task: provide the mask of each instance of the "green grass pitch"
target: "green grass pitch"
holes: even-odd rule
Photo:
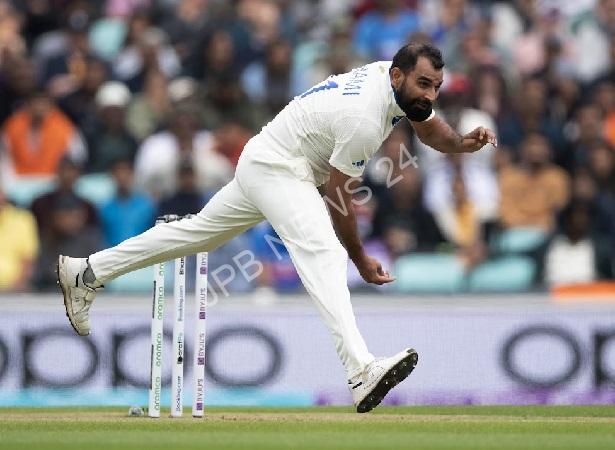
[[[242,449],[258,450],[293,449],[447,449],[541,449],[615,449],[615,406],[550,407],[534,406],[501,407],[491,406],[470,406],[466,407],[381,407],[371,413],[360,415],[347,408],[316,408],[294,409],[210,408],[203,420],[191,419],[189,410],[182,419],[161,418],[157,419],[127,417],[128,409],[90,408],[50,409],[0,409],[0,449],[57,449],[68,450],[129,449],[133,450]]]

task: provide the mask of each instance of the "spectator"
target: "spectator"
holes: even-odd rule
[[[158,209],[158,216],[169,214],[174,214],[182,216],[189,214],[196,214],[202,209],[205,204],[205,196],[199,192],[198,185],[194,168],[191,162],[187,161],[183,161],[180,165],[177,175],[177,190],[168,197],[161,200]]]
[[[495,66],[483,66],[471,73],[469,77],[473,82],[471,87],[472,91],[470,95],[475,109],[485,112],[497,123],[507,114],[510,103],[506,81],[501,71]]]
[[[8,202],[0,187],[0,262],[0,291],[20,291],[25,290],[29,287],[33,266],[37,256],[39,244],[35,220],[30,212],[15,207]]]
[[[493,47],[489,39],[489,32],[484,30],[489,25],[484,21],[479,21],[475,28],[479,28],[475,31],[468,31],[462,41],[456,58],[452,58],[451,64],[446,66],[454,70],[461,70],[466,73],[470,74],[478,70],[483,67],[495,65],[501,62],[502,56],[498,50]]]
[[[113,162],[119,159],[134,160],[138,145],[136,141],[128,132],[125,125],[125,111],[131,96],[130,92],[124,84],[112,81],[104,84],[99,90],[95,98],[97,110],[97,127],[91,131],[87,137],[90,154],[88,172],[105,172],[109,170]]]
[[[493,41],[498,48],[514,51],[515,45],[525,34],[537,28],[539,15],[538,2],[532,0],[528,1],[522,0],[514,0],[510,2],[497,2],[492,6],[491,11],[493,18]]]
[[[134,175],[132,161],[128,159],[118,159],[111,165],[111,174],[115,183],[116,191],[115,197],[102,207],[100,211],[100,218],[106,246],[114,246],[127,239],[143,232],[154,225],[156,208],[151,198],[148,195],[134,191]]]
[[[143,91],[136,94],[128,108],[126,114],[126,124],[127,128],[132,135],[140,141],[142,141],[160,128],[171,111],[171,105],[169,97],[167,79],[164,74],[159,71],[152,70],[147,74]]]
[[[355,30],[354,43],[356,50],[361,57],[368,60],[390,60],[397,50],[405,43],[408,36],[419,30],[420,20],[416,12],[405,8],[400,0],[376,0],[376,10],[365,13],[358,21]]]
[[[44,61],[42,66],[41,81],[51,95],[57,99],[77,90],[84,82],[87,70],[87,59],[92,56],[89,44],[88,34],[93,12],[87,2],[79,2],[72,5],[67,15],[64,27],[64,33],[66,37],[66,47],[60,50],[58,54],[51,56]]]
[[[592,232],[592,221],[593,211],[590,204],[579,201],[574,201],[562,212],[562,223],[560,231],[555,237],[549,246],[546,257],[545,278],[548,284],[552,285],[591,282],[606,277],[613,277],[613,246],[612,237],[604,236],[600,237]]]
[[[459,171],[457,171],[453,179],[451,188],[452,198],[452,207],[446,210],[438,211],[436,216],[440,229],[449,241],[460,247],[468,247],[473,245],[480,240],[480,235],[481,221],[477,210],[477,206],[469,199],[463,177]]]
[[[252,102],[263,104],[270,118],[272,118],[287,104],[291,97],[291,58],[292,50],[289,44],[283,41],[278,41],[271,44],[267,50],[264,64],[254,63],[243,72],[242,82],[244,90]]]
[[[85,257],[100,250],[102,241],[98,228],[88,225],[88,218],[89,212],[82,199],[71,193],[62,193],[56,197],[54,204],[49,210],[48,220],[50,222],[47,235],[41,241],[41,249],[34,273],[35,284],[40,289],[57,289],[56,263],[59,254],[73,254]]]
[[[421,18],[425,18],[423,27],[429,36],[432,42],[440,48],[447,63],[447,67],[451,67],[457,69],[464,63],[461,59],[461,47],[470,30],[478,25],[477,17],[472,12],[468,0],[438,0],[430,2],[422,2]]]
[[[151,5],[152,1],[150,0],[106,0],[106,14],[110,16],[117,17],[129,17],[134,14],[147,9]]]
[[[33,44],[39,36],[49,32],[52,32],[58,28],[60,16],[57,13],[57,1],[51,0],[40,0],[36,1],[29,1],[21,2],[24,15],[24,20],[23,33],[27,41],[28,48],[32,48]]]
[[[557,121],[549,109],[548,93],[545,81],[537,77],[528,77],[523,79],[518,91],[519,95],[513,99],[513,107],[508,114],[501,116],[497,124],[499,144],[505,145],[517,150],[528,134],[533,133],[539,133],[548,139],[550,146],[558,152],[566,148],[566,144],[563,133],[563,123]]]
[[[338,19],[338,21],[332,24],[329,34],[326,38],[299,44],[298,48],[293,52],[293,94],[297,95],[306,91],[332,74],[339,74],[348,72],[354,68],[361,66],[364,62],[358,55],[353,45],[352,38],[353,29],[351,21]]]
[[[500,203],[500,222],[504,228],[525,227],[534,227],[550,233],[555,227],[556,215],[565,206],[569,197],[569,177],[562,169],[554,165],[551,161],[548,141],[542,136],[538,134],[531,134],[523,141],[520,164],[507,167],[501,171],[499,178],[501,196]]]
[[[589,151],[587,169],[590,177],[595,186],[594,195],[590,200],[594,202],[595,214],[593,218],[596,229],[600,234],[608,236],[615,236],[615,150],[606,143],[598,143]]]
[[[285,40],[292,43],[296,42],[295,27],[283,10],[283,3],[270,0],[239,0],[237,8],[237,15],[240,23],[249,30],[248,38],[248,42],[251,52],[251,56],[247,62],[251,62],[255,59],[262,59],[265,51],[273,42],[280,40]],[[235,46],[238,47],[242,44],[235,39]],[[240,50],[240,54],[244,52]]]
[[[605,69],[596,80],[593,81],[593,85],[598,85],[606,82],[611,84],[615,83],[615,35],[610,36],[609,45],[609,61],[608,65]]]
[[[85,75],[82,84],[78,86],[76,90],[58,99],[58,105],[81,130],[85,136],[96,126],[97,114],[95,102],[95,97],[99,89],[109,79],[109,69],[104,61],[90,56],[86,61]]]
[[[390,252],[395,256],[414,251],[432,251],[444,240],[430,212],[423,206],[421,192],[421,176],[413,167],[402,169],[394,169],[392,180],[397,180],[382,195],[376,210],[374,223],[373,235],[382,237]]]
[[[59,163],[56,176],[56,186],[54,190],[37,198],[32,202],[31,209],[36,219],[39,231],[43,240],[45,240],[51,231],[53,225],[52,218],[53,213],[57,208],[57,204],[61,199],[69,196],[80,204],[80,208],[84,211],[86,223],[91,226],[96,226],[98,223],[98,218],[95,207],[88,201],[82,198],[75,193],[75,185],[81,173],[81,166],[77,163],[69,158],[63,158]]]
[[[615,29],[615,0],[597,0],[593,14],[584,15],[572,26],[575,49],[577,75],[580,80],[584,82],[588,82],[592,81],[608,69],[610,62],[610,43],[613,29]]]
[[[22,22],[22,17],[12,5],[10,1],[6,0],[0,1],[0,67],[6,64],[6,58],[10,60],[22,57],[26,54],[26,44],[21,34]]]
[[[176,6],[173,14],[164,21],[162,26],[168,35],[171,43],[184,66],[191,50],[190,43],[194,37],[199,35],[203,30],[208,20],[207,0],[180,0],[175,2]]]
[[[425,205],[435,217],[442,229],[451,228],[444,223],[450,223],[450,218],[455,216],[457,207],[454,195],[455,178],[460,175],[464,193],[470,203],[476,207],[475,213],[480,223],[493,220],[497,216],[498,200],[498,191],[497,182],[493,167],[494,148],[490,145],[476,153],[461,155],[447,155],[433,151],[417,140],[417,149],[420,155],[420,168],[425,180],[424,195]],[[471,89],[470,80],[460,74],[450,74],[442,88],[439,100],[440,112],[451,126],[463,135],[479,126],[495,129],[494,121],[487,113],[469,107]]]
[[[12,57],[5,58],[2,64],[0,64],[0,127],[8,117],[19,109],[33,93],[36,89],[36,83],[33,64],[27,58],[23,57],[17,58]]]
[[[179,59],[173,47],[169,45],[167,35],[160,29],[150,26],[139,32],[135,31],[135,18],[133,18],[126,45],[116,59],[114,66],[115,76],[129,87],[132,92],[141,91],[149,71],[161,71],[167,78],[171,78],[179,74],[181,69]]]
[[[615,146],[615,83],[606,81],[604,81],[596,84],[593,90],[593,102],[600,110],[604,119],[602,124],[603,128],[599,134],[612,146]]]
[[[137,185],[157,198],[168,195],[175,191],[178,183],[176,177],[178,168],[182,162],[187,161],[192,163],[196,169],[199,191],[203,193],[220,187],[232,178],[233,173],[231,164],[223,156],[216,153],[214,139],[211,133],[201,128],[198,122],[199,111],[186,104],[177,106],[171,118],[168,129],[155,134],[144,141],[137,154],[135,166]]]
[[[602,141],[603,133],[604,116],[600,108],[596,104],[590,103],[581,107],[576,111],[574,119],[571,123],[569,140],[568,151],[562,154],[556,155],[556,161],[570,172],[572,172],[574,167],[587,163],[588,154],[591,148]]]
[[[204,34],[199,45],[196,45],[188,61],[187,72],[191,77],[201,81],[203,85],[207,88],[212,80],[225,76],[238,70],[238,64],[236,60],[234,40],[230,32],[224,29],[215,29],[214,31]]]
[[[237,164],[244,147],[253,135],[248,126],[240,120],[231,120],[225,122],[214,132],[215,138],[215,147],[217,152],[221,155],[225,156],[231,163],[234,168]]]
[[[210,81],[206,91],[203,114],[204,122],[213,129],[219,128],[222,124],[230,119],[235,120],[239,120],[248,125],[252,131],[257,131],[268,122],[268,116],[256,105],[250,102],[242,88],[238,77],[231,74],[227,74],[216,79]]]
[[[82,164],[86,159],[86,150],[78,130],[62,112],[58,109],[53,101],[43,92],[36,92],[29,99],[26,105],[11,115],[4,125],[2,135],[12,172],[17,176],[52,176],[56,170],[59,162],[65,155]]]

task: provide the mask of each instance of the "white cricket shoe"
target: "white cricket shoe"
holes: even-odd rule
[[[349,386],[357,412],[362,413],[369,412],[379,404],[391,389],[405,379],[414,369],[418,361],[418,353],[413,349],[407,349],[389,358],[380,358],[375,360],[367,366],[363,373],[353,380],[349,382]]]
[[[76,258],[60,255],[58,260],[57,269],[58,282],[63,294],[66,314],[72,326],[79,335],[84,336],[88,335],[90,332],[89,309],[96,296],[96,290],[85,285],[82,277],[88,265],[86,258]]]

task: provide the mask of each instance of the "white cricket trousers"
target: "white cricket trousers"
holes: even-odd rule
[[[116,246],[91,255],[89,261],[98,282],[105,283],[123,274],[161,262],[199,252],[212,251],[232,238],[265,219],[269,221],[287,248],[304,286],[315,303],[332,335],[336,349],[350,380],[358,375],[375,358],[369,352],[356,324],[347,283],[347,253],[337,238],[325,204],[313,182],[308,161],[303,157],[289,157],[267,150],[254,137],[245,147],[236,170],[235,178],[215,195],[198,214],[189,219],[157,225],[147,231]]]

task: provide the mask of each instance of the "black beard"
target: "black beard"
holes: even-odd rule
[[[432,114],[432,104],[425,101],[417,99],[408,99],[410,100],[403,99],[399,91],[393,88],[394,97],[396,102],[401,109],[411,121],[419,122],[424,121]]]

